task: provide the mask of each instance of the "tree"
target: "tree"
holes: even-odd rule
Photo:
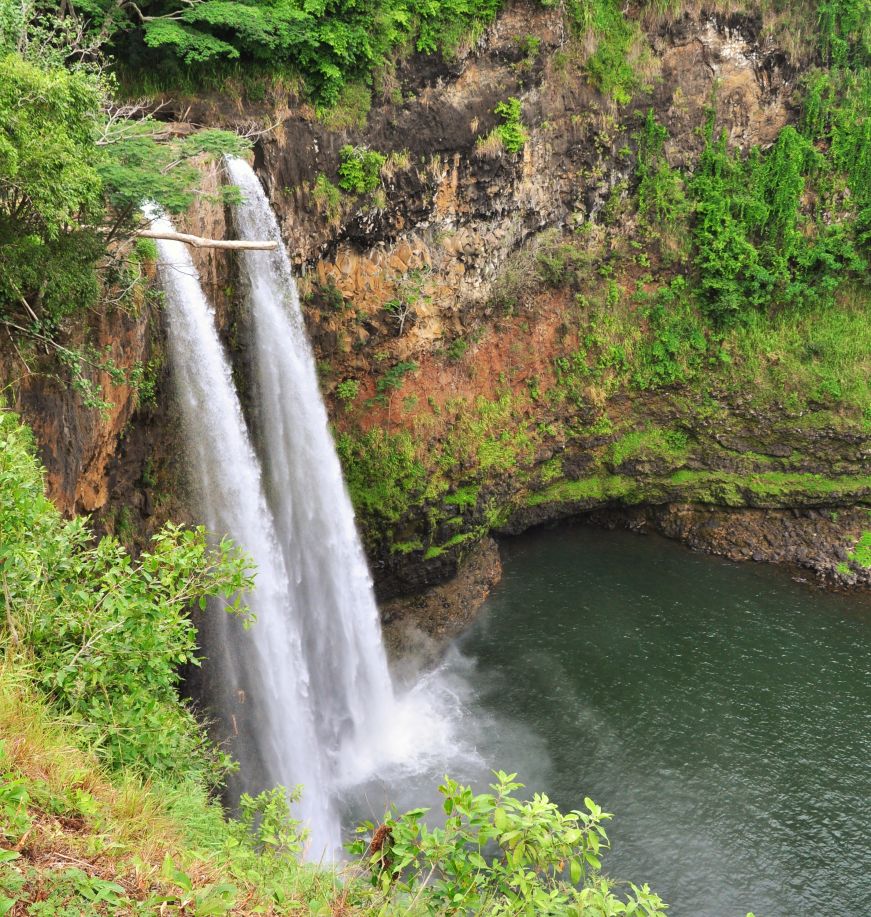
[[[62,343],[64,321],[101,301],[122,304],[131,297],[143,276],[140,265],[143,252],[136,249],[141,204],[152,200],[171,213],[186,209],[197,195],[201,174],[192,161],[200,155],[240,154],[250,147],[248,139],[221,130],[204,130],[182,138],[170,134],[139,103],[116,105],[112,98],[113,81],[104,71],[97,39],[70,12],[68,3],[53,17],[41,17],[39,8],[26,0],[0,0],[0,247],[0,321],[15,338],[25,337],[56,354],[90,407],[103,405],[99,387],[90,378],[90,369],[107,372],[116,383],[130,381],[118,367],[91,348],[69,348]]]
[[[56,68],[43,70],[14,53],[0,59],[0,245],[5,253],[0,271],[0,316],[22,307],[34,318],[44,316],[52,324],[70,311],[92,304],[98,293],[92,264],[102,248],[95,228],[103,216],[102,182],[95,155],[94,136],[100,115],[101,92],[96,80],[85,72]]]

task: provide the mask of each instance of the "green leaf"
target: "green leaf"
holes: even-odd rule
[[[594,868],[598,870],[601,869],[601,860],[590,851],[584,851],[584,857],[589,864]]]
[[[570,872],[571,880],[574,885],[578,885],[580,883],[582,875],[582,864],[576,859],[572,859],[570,863]]]

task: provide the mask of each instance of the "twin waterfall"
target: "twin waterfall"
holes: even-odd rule
[[[243,202],[235,207],[234,222],[240,239],[278,240],[278,251],[247,251],[239,254],[251,324],[250,356],[253,414],[249,431],[227,358],[217,334],[214,311],[205,296],[185,244],[159,240],[160,276],[166,295],[169,346],[184,431],[190,477],[202,522],[217,536],[227,535],[250,554],[257,568],[255,587],[247,601],[257,621],[248,629],[216,608],[205,615],[200,630],[205,657],[204,691],[240,766],[236,792],[302,784],[303,796],[296,809],[310,830],[309,857],[331,857],[341,848],[337,800],[341,787],[364,779],[389,751],[398,711],[389,674],[371,581],[330,431],[290,264],[274,214],[254,172],[242,159],[227,160],[230,181],[241,189]],[[169,223],[159,217],[154,227],[167,230]]]

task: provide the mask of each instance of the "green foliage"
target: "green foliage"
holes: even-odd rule
[[[457,462],[463,467],[475,470],[480,477],[517,470],[517,466],[532,457],[534,438],[522,413],[522,405],[510,392],[506,392],[492,400],[479,396],[458,418],[444,447],[445,460]]]
[[[477,503],[480,490],[478,486],[469,485],[460,488],[444,498],[445,504],[455,507],[460,510],[474,508]]]
[[[324,174],[320,173],[316,178],[312,194],[314,200],[319,210],[331,221],[337,220],[341,213],[342,195],[341,190],[330,182]]]
[[[572,289],[582,288],[593,269],[593,259],[588,251],[573,240],[562,240],[545,236],[536,247],[533,267],[534,277],[549,287],[555,288],[565,285]]]
[[[409,319],[414,319],[414,309],[420,301],[429,302],[432,298],[423,292],[430,273],[429,268],[415,268],[405,272],[396,284],[397,297],[385,303],[384,307],[396,325],[397,335],[401,336]]]
[[[721,327],[743,318],[755,310],[767,310],[777,304],[811,305],[830,300],[846,270],[860,270],[862,264],[843,224],[813,224],[814,233],[809,233],[808,218],[800,206],[810,175],[817,173],[822,165],[810,142],[789,125],[783,129],[774,145],[764,156],[757,148],[744,160],[729,150],[725,132],[716,140],[711,120],[706,145],[690,185],[695,205],[695,262],[699,275],[699,300],[705,312]]]
[[[379,186],[381,169],[386,161],[386,156],[376,151],[369,150],[364,147],[345,145],[340,152],[340,163],[338,168],[339,178],[339,187],[345,191],[356,194],[363,194],[373,191]]]
[[[142,298],[144,252],[130,240],[141,202],[152,199],[172,211],[184,209],[193,199],[200,175],[190,162],[193,156],[243,152],[251,144],[225,131],[207,130],[181,140],[163,140],[164,130],[152,117],[135,117],[111,104],[111,83],[96,65],[80,63],[92,56],[64,47],[64,41],[79,41],[69,30],[73,23],[39,15],[40,8],[27,4],[16,5],[13,16],[8,1],[0,7],[0,211],[0,320],[16,338],[36,342],[55,353],[55,368],[60,364],[88,407],[104,407],[103,393],[91,370],[107,373],[114,385],[136,382],[109,357],[86,344],[73,349],[59,340],[66,319],[98,304],[102,295],[121,308],[133,308]]]
[[[871,568],[871,531],[865,531],[858,540],[853,550],[848,553],[848,559],[858,566],[864,568]]]
[[[9,613],[2,642],[32,655],[37,670],[36,683],[79,727],[81,736],[93,744],[114,766],[129,765],[153,772],[216,778],[225,762],[209,746],[195,719],[178,698],[179,665],[196,663],[196,632],[186,610],[193,603],[205,608],[209,596],[222,597],[229,612],[242,613],[240,590],[251,586],[246,560],[225,540],[212,550],[202,529],[186,530],[168,524],[153,538],[151,548],[134,561],[112,536],[94,540],[83,520],[65,521],[43,494],[43,481],[27,434],[12,413],[3,410],[0,414],[0,569]]]
[[[644,126],[638,137],[638,153],[636,170],[638,213],[649,228],[654,230],[673,229],[686,217],[688,208],[679,173],[671,168],[665,156],[664,147],[668,136],[667,129],[656,120],[653,109],[649,109],[645,121]]]
[[[498,103],[493,111],[502,122],[496,127],[496,132],[501,140],[504,149],[511,154],[520,153],[529,137],[522,123],[521,101],[514,96],[505,101]]]
[[[376,382],[376,399],[383,403],[387,400],[388,395],[402,387],[405,378],[409,373],[417,371],[419,367],[417,363],[413,361],[400,361],[384,373]]]
[[[100,115],[101,89],[95,79],[85,72],[56,68],[45,71],[13,53],[0,59],[0,192],[0,213],[5,222],[14,219],[19,234],[35,234],[46,240],[56,239],[70,225],[101,209],[101,183],[93,162],[94,136]]]
[[[87,0],[81,5],[91,17],[94,30],[106,28],[118,56],[129,68],[161,70],[164,85],[202,81],[233,61],[246,66],[290,66],[301,75],[312,98],[320,107],[336,105],[348,83],[370,83],[374,69],[389,65],[398,49],[415,47],[422,52],[453,52],[465,38],[472,38],[495,17],[502,0],[299,0],[252,0],[243,3],[226,0],[206,0],[192,5],[180,0],[144,0],[136,6],[111,0]]]
[[[25,781],[8,772],[4,773],[0,772],[0,819],[0,835],[4,843],[15,843],[30,830],[32,822],[28,812],[30,797]],[[0,859],[0,863],[8,862],[8,859]],[[0,767],[5,763],[0,757]],[[9,853],[4,849],[1,853]]]
[[[108,201],[117,212],[129,213],[147,201],[153,201],[172,213],[182,212],[193,202],[201,175],[191,160],[202,154],[218,157],[225,154],[239,155],[250,149],[250,142],[231,132],[215,129],[203,130],[175,142],[157,142],[161,130],[153,119],[146,118],[134,123],[126,122],[106,127],[102,141],[107,153],[99,168]]]
[[[814,99],[812,83],[806,118],[818,131],[811,137],[829,143],[829,168],[835,174],[831,190],[833,195],[840,191],[838,177],[845,181],[849,190],[848,228],[852,228],[859,251],[866,259],[871,249],[871,69],[866,68],[858,72],[835,74],[827,80],[833,101],[819,104],[820,114],[813,118]],[[851,217],[853,226],[849,227]]]
[[[821,0],[818,5],[818,22],[820,46],[824,62],[831,67],[863,66],[871,60],[871,4],[866,0]]]
[[[502,0],[427,0],[412,0],[408,8],[417,24],[417,36],[414,43],[417,50],[427,53],[444,52],[449,55],[455,51],[462,42],[474,40],[486,25],[494,19],[502,5]]]
[[[0,914],[14,905],[27,914],[85,917],[98,913],[152,915],[174,913],[208,917],[233,913],[324,914],[351,909],[358,914],[423,913],[557,913],[658,915],[665,906],[645,888],[627,887],[627,902],[613,894],[614,884],[598,874],[608,843],[602,825],[609,817],[587,798],[584,812],[563,814],[542,795],[527,802],[516,799],[513,775],[496,774],[495,794],[476,795],[446,778],[443,787],[447,824],[431,831],[421,822],[422,810],[390,816],[384,827],[364,826],[355,845],[362,857],[338,874],[329,867],[303,865],[297,860],[305,836],[288,808],[300,795],[280,787],[241,799],[239,820],[226,818],[219,803],[193,782],[144,782],[125,771],[106,776],[91,755],[77,749],[74,734],[51,719],[45,706],[8,667],[0,670],[0,841]],[[411,850],[415,860],[385,876],[389,862]],[[453,887],[455,896],[467,889],[470,898],[443,902]],[[381,836],[378,851],[364,837]],[[473,859],[463,867],[464,853]]]
[[[347,379],[339,382],[336,386],[336,395],[342,403],[349,403],[355,400],[359,393],[360,385],[357,379]]]
[[[677,430],[666,430],[655,426],[641,430],[633,430],[623,435],[610,446],[609,462],[617,469],[625,462],[635,460],[663,460],[673,465],[680,465],[686,458],[689,440],[684,432]]]
[[[696,249],[696,264],[700,277],[700,297],[707,312],[715,321],[724,324],[739,317],[748,309],[766,304],[770,278],[760,262],[759,254],[748,238],[748,228],[741,218],[746,206],[748,188],[741,162],[729,151],[725,130],[718,140],[713,140],[713,124],[691,187],[695,201],[696,224],[694,230]]]
[[[337,440],[337,447],[343,466],[347,483],[355,508],[366,518],[389,524],[397,522],[417,495],[425,488],[427,480],[426,470],[417,457],[412,437],[404,432],[392,434],[378,427],[365,433],[341,433]]]
[[[372,93],[369,87],[361,82],[350,82],[343,86],[336,101],[329,105],[320,104],[316,108],[317,119],[332,131],[365,130],[367,117],[372,105]]]
[[[102,215],[102,183],[94,162],[94,136],[100,114],[101,91],[97,82],[88,73],[57,68],[46,71],[14,54],[0,58],[0,245],[4,252],[0,267],[0,318],[21,308],[23,301],[33,302],[51,325],[68,313],[93,304],[99,292],[94,265],[103,245],[91,225]]]
[[[426,913],[449,913],[555,915],[573,913],[586,916],[630,914],[658,917],[666,912],[664,903],[648,888],[631,885],[628,900],[622,901],[613,894],[613,884],[599,873],[608,842],[603,822],[611,817],[591,800],[585,798],[586,811],[575,810],[564,814],[545,795],[536,793],[531,800],[520,800],[514,795],[522,786],[513,775],[497,771],[491,793],[476,794],[447,777],[439,790],[444,798],[445,827],[429,828],[423,821],[425,809],[388,813],[382,825],[367,824],[358,829],[365,836],[351,845],[351,851],[366,858],[372,881],[387,909],[404,910],[418,903]]]
[[[255,797],[243,792],[239,802],[239,818],[231,825],[240,843],[251,843],[261,856],[279,857],[301,852],[306,835],[299,821],[291,817],[289,804],[300,801],[303,787],[297,787],[290,793],[283,787],[279,786],[262,792]]]
[[[633,375],[633,384],[642,389],[656,388],[689,381],[701,365],[708,346],[704,326],[690,299],[688,285],[684,277],[676,277],[669,285],[660,287],[652,294],[640,294],[638,298],[643,307],[642,313],[647,323],[647,333],[639,344],[637,351],[637,366]]]
[[[812,402],[836,404],[843,410],[866,416],[871,402],[871,325],[868,321],[868,293],[861,287],[849,286],[839,292],[836,300],[812,310],[785,310],[771,317],[755,315],[729,332],[722,341],[722,350],[729,360],[720,370],[733,390],[742,392],[758,403],[793,403],[798,410]]]
[[[459,362],[465,354],[469,346],[468,342],[463,338],[455,338],[446,350],[446,355],[451,362]]]
[[[623,5],[615,0],[568,0],[566,7],[574,31],[581,39],[595,41],[595,49],[586,62],[585,69],[592,84],[619,104],[628,104],[635,90],[641,87],[642,82],[633,63],[631,51],[639,35],[638,25],[624,14]]]

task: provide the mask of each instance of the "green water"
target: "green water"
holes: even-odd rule
[[[503,544],[504,577],[471,630],[458,642],[474,715],[487,726],[478,733],[477,750],[494,766],[516,770],[566,808],[578,807],[586,793],[614,815],[606,870],[613,876],[648,882],[671,904],[674,917],[742,917],[751,909],[760,917],[860,917],[871,914],[871,604],[864,598],[825,594],[795,581],[785,571],[762,565],[739,565],[693,553],[663,539],[575,527],[529,533]]]

